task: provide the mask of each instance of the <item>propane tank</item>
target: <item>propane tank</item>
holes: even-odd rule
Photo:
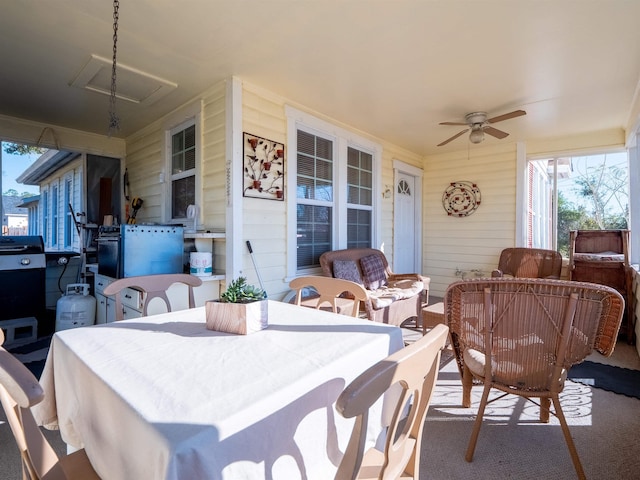
[[[79,327],[92,325],[95,323],[96,303],[95,297],[89,295],[89,284],[68,284],[66,288],[66,293],[57,301],[56,310],[56,321],[55,330],[59,331]]]

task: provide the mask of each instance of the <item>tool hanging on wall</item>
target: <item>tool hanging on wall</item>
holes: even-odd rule
[[[128,218],[127,223],[130,224],[136,224],[136,217],[138,210],[142,207],[143,201],[143,200],[137,197],[134,197],[131,204],[133,211],[130,217]]]
[[[266,291],[259,271],[254,257],[254,253],[250,242],[247,239],[246,244],[249,251],[250,255],[252,261],[259,281],[260,287],[265,293],[266,296]]]
[[[127,202],[130,200],[129,191],[130,193],[130,188],[128,171],[125,167],[125,171],[123,177],[123,193]]]
[[[130,194],[130,188],[128,171],[125,167],[125,171],[123,177],[123,193],[126,201],[125,210],[125,216],[128,224],[130,217],[130,197],[129,192]]]

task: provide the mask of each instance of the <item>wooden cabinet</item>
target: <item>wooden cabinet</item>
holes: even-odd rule
[[[601,284],[614,288],[623,295],[626,305],[625,313],[620,332],[625,335],[629,343],[633,343],[634,334],[631,314],[632,300],[632,280],[629,262],[629,230],[577,230],[570,232],[569,269],[569,280]]]

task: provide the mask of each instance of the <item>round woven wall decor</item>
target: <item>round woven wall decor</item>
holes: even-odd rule
[[[463,217],[471,214],[477,209],[481,202],[480,190],[476,184],[468,181],[459,181],[455,182],[451,182],[449,186],[445,189],[442,200],[443,206],[449,216]]]

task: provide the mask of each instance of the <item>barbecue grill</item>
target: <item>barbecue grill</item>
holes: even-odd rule
[[[16,319],[25,319],[23,323],[28,324],[27,319],[35,317],[38,322],[45,322],[45,282],[46,260],[43,239],[39,236],[0,236],[0,328],[9,325],[13,328],[20,328],[20,322],[15,322]]]

